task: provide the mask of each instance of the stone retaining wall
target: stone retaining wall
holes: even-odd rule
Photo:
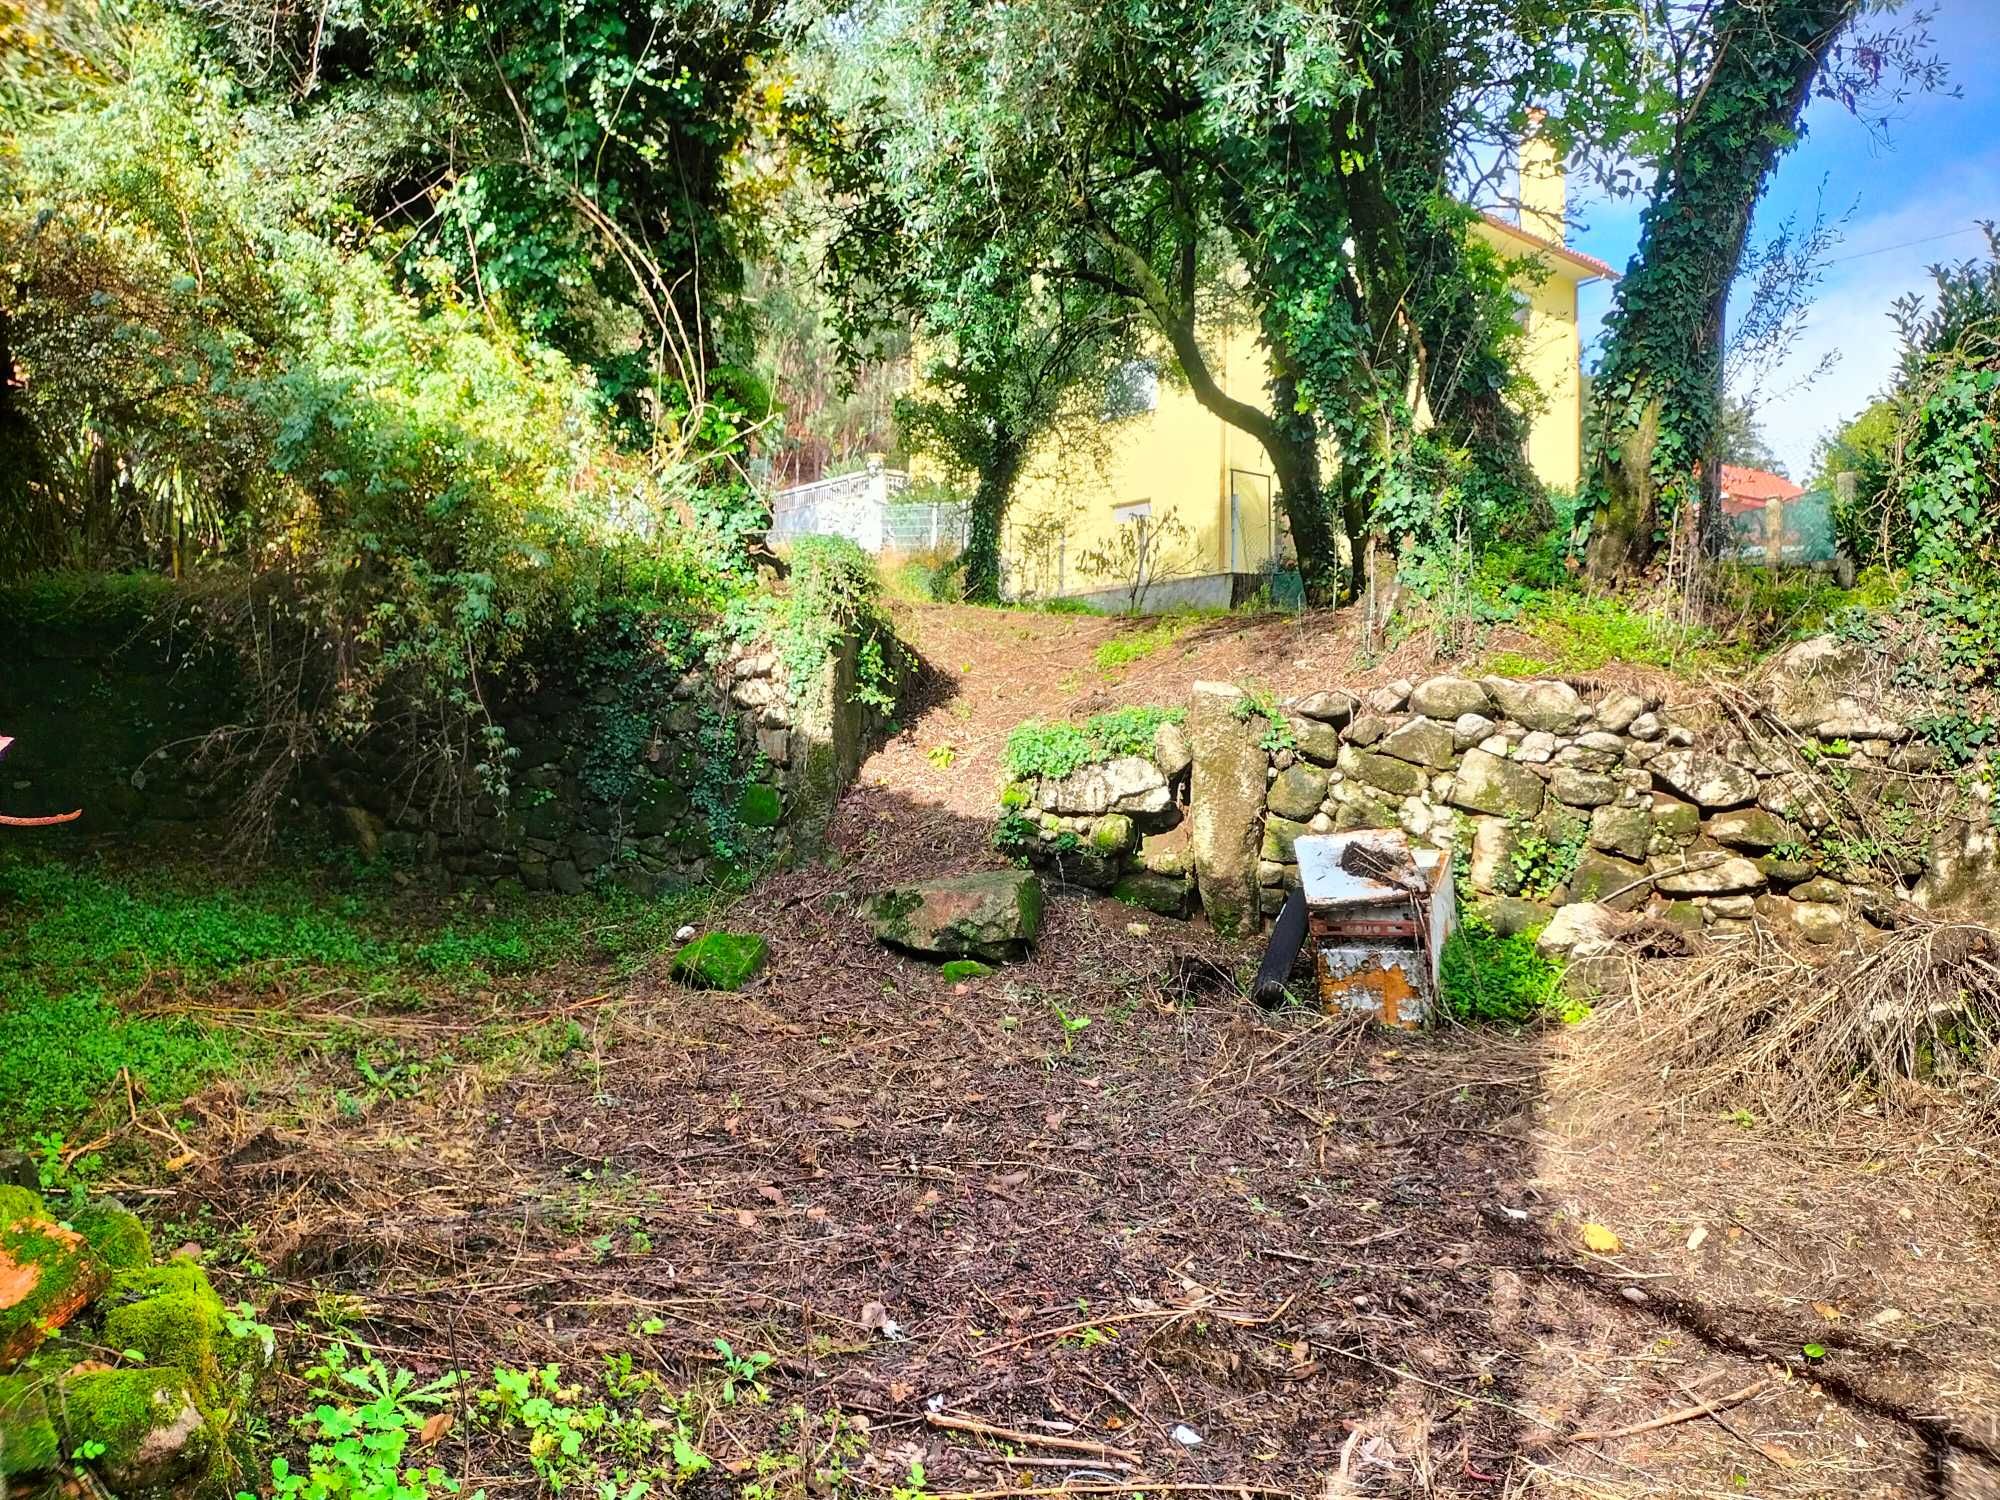
[[[1041,824],[1021,850],[1065,878],[1135,896],[1162,911],[1188,874],[1213,926],[1233,934],[1253,933],[1298,881],[1295,841],[1305,834],[1391,826],[1451,851],[1483,914],[1503,932],[1541,925],[1566,903],[1597,902],[1730,936],[1760,921],[1815,941],[1836,941],[1853,916],[1881,915],[1895,896],[1940,905],[1996,885],[1990,778],[1970,777],[1920,812],[1912,789],[1939,784],[1937,748],[1913,737],[1907,712],[1862,681],[1864,663],[1840,642],[1810,641],[1792,649],[1770,671],[1763,707],[1740,719],[1715,707],[1671,709],[1652,696],[1616,689],[1585,693],[1567,681],[1445,675],[1353,693],[1332,689],[1273,703],[1221,682],[1195,684],[1185,726],[1152,759],[1008,790]],[[1926,819],[1896,881],[1865,877],[1838,850],[1838,830],[1860,804],[1907,824]]]
[[[464,796],[431,800],[413,798],[408,745],[386,736],[324,755],[297,778],[282,821],[289,831],[351,844],[364,857],[480,883],[516,878],[530,888],[570,891],[611,880],[643,893],[718,878],[731,868],[814,843],[882,721],[855,701],[858,641],[839,640],[813,683],[793,684],[773,650],[750,648],[687,670],[628,617],[609,617],[547,644],[514,687],[489,682],[495,722],[505,735],[506,796],[496,796],[468,772]],[[0,617],[0,730],[18,740],[0,764],[0,808],[23,815],[83,808],[82,818],[37,840],[40,847],[78,846],[113,837],[184,839],[189,828],[224,832],[244,791],[242,775],[201,752],[213,731],[246,718],[232,661],[204,646],[153,599],[143,614],[107,610],[26,625]]]

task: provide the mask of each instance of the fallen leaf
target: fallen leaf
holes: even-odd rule
[[[816,1222],[824,1220],[827,1216],[827,1210],[819,1205],[807,1208],[805,1217],[809,1220]]]
[[[419,1438],[420,1443],[425,1446],[434,1445],[453,1429],[454,1415],[448,1411],[440,1411],[427,1418],[420,1429]]]
[[[743,1209],[736,1212],[735,1218],[739,1226],[745,1228],[755,1228],[759,1222],[758,1216],[754,1211]]]
[[[862,1307],[858,1321],[865,1330],[874,1331],[881,1329],[889,1319],[885,1305],[878,1301],[871,1301]]]
[[[1586,1249],[1599,1254],[1615,1254],[1623,1249],[1622,1241],[1616,1233],[1607,1227],[1593,1222],[1582,1225],[1582,1239]]]
[[[916,1393],[916,1386],[908,1382],[900,1380],[892,1380],[888,1386],[888,1392],[892,1403],[899,1404],[906,1402]]]
[[[1886,1307],[1869,1318],[1868,1323],[1871,1327],[1887,1326],[1901,1320],[1904,1316],[1901,1310],[1894,1307]]]
[[[1840,1308],[1830,1303],[1817,1301],[1812,1304],[1813,1309],[1829,1322],[1837,1321],[1841,1315]]]
[[[784,1201],[784,1195],[780,1189],[771,1185],[764,1185],[757,1189],[758,1195],[775,1204],[783,1205]]]
[[[1708,1232],[1706,1225],[1698,1225],[1690,1235],[1687,1241],[1686,1248],[1691,1252],[1698,1250],[1707,1238]]]
[[[199,1159],[197,1152],[187,1151],[168,1158],[163,1165],[168,1172],[180,1172]]]
[[[994,1180],[995,1185],[1005,1188],[1011,1188],[1023,1185],[1028,1179],[1029,1173],[1024,1169],[997,1176]]]
[[[854,1131],[863,1128],[864,1121],[853,1117],[836,1115],[829,1115],[824,1117],[825,1123],[832,1127],[843,1130]]]

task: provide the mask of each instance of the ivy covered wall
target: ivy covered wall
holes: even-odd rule
[[[661,611],[611,606],[535,640],[507,681],[490,684],[491,743],[465,747],[459,796],[418,798],[415,755],[437,756],[440,742],[395,724],[316,755],[286,796],[278,833],[290,845],[348,847],[359,857],[479,884],[515,878],[531,889],[573,890],[612,880],[643,893],[717,879],[814,841],[893,703],[883,690],[901,648],[870,620],[803,632],[785,621],[735,644]],[[22,815],[82,808],[83,818],[49,834],[72,848],[192,836],[224,846],[256,771],[240,753],[247,716],[233,654],[199,629],[200,598],[159,580],[106,579],[0,590],[0,732],[17,740],[0,767],[0,806]]]

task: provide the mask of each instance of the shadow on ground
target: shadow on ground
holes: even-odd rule
[[[934,1495],[1075,1486],[1311,1495],[1694,1494],[1971,1494],[1947,1461],[1967,1435],[1867,1401],[1870,1367],[1859,1355],[1817,1386],[1797,1368],[1798,1317],[1720,1311],[1670,1275],[1577,1248],[1576,1185],[1641,1153],[1637,1139],[1571,1142],[1552,1160],[1544,1037],[1382,1034],[1309,1012],[1263,1014],[1239,997],[1256,953],[1083,893],[1056,898],[1034,957],[957,985],[868,938],[855,905],[894,879],[993,862],[986,824],[865,786],[844,799],[831,834],[838,860],[769,877],[727,919],[772,940],[770,967],[742,994],[690,994],[660,975],[586,974],[383,1025],[438,1062],[421,1092],[375,1098],[357,1119],[324,1107],[325,1071],[288,1093],[222,1089],[201,1100],[203,1166],[162,1207],[268,1264],[283,1291],[273,1316],[303,1353],[336,1306],[352,1330],[419,1371],[556,1363],[579,1375],[624,1352],[678,1381],[713,1371],[716,1339],[773,1354],[773,1403],[719,1412],[704,1441],[723,1467],[786,1448],[790,1405],[865,1418],[870,1443],[857,1480],[886,1491],[919,1459]],[[456,1438],[469,1484],[525,1496],[537,1481],[500,1463],[468,1422]],[[1564,1443],[1571,1429],[1621,1429],[1761,1381],[1770,1383],[1719,1417]],[[538,1037],[565,1026],[571,1045],[467,1062],[467,1038],[498,1026]]]

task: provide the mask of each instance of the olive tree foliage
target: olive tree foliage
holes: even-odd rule
[[[1135,318],[1203,407],[1252,436],[1270,456],[1309,600],[1329,603],[1342,592],[1339,532],[1355,558],[1379,500],[1392,491],[1415,434],[1409,392],[1420,389],[1445,440],[1518,470],[1521,431],[1507,343],[1512,328],[1504,262],[1467,250],[1470,211],[1455,199],[1483,145],[1521,128],[1537,94],[1597,100],[1574,57],[1604,55],[1580,30],[1609,25],[1536,0],[1427,0],[1391,7],[1256,0],[1164,5],[1128,0],[1084,8],[1049,0],[861,0],[822,20],[817,38],[836,112],[879,167],[909,243],[1004,247],[1014,291],[1086,295]],[[1215,362],[1215,335],[1229,324],[1256,330],[1270,361],[1263,391],[1229,390]]]
[[[911,449],[935,457],[955,480],[972,488],[962,566],[964,595],[975,602],[998,602],[1001,583],[1001,537],[1010,501],[1039,441],[1060,434],[1085,442],[1101,423],[1128,414],[1135,393],[1121,376],[1136,352],[1134,320],[1121,306],[1061,285],[1020,285],[1021,274],[1005,268],[1005,255],[993,249],[977,263],[934,283],[918,298],[920,322],[934,342],[921,365],[921,386],[898,404],[898,426]]]
[[[1593,386],[1590,456],[1596,492],[1585,549],[1591,574],[1602,582],[1631,578],[1648,567],[1673,519],[1713,493],[1715,429],[1723,388],[1728,300],[1742,265],[1752,214],[1778,160],[1801,139],[1804,108],[1817,95],[1860,114],[1909,90],[1942,87],[1945,65],[1931,52],[1926,12],[1899,23],[1874,19],[1895,4],[1853,0],[1658,0],[1648,8],[1665,63],[1670,103],[1652,140],[1637,135],[1632,146],[1652,178],[1637,254],[1614,296],[1604,357]]]

